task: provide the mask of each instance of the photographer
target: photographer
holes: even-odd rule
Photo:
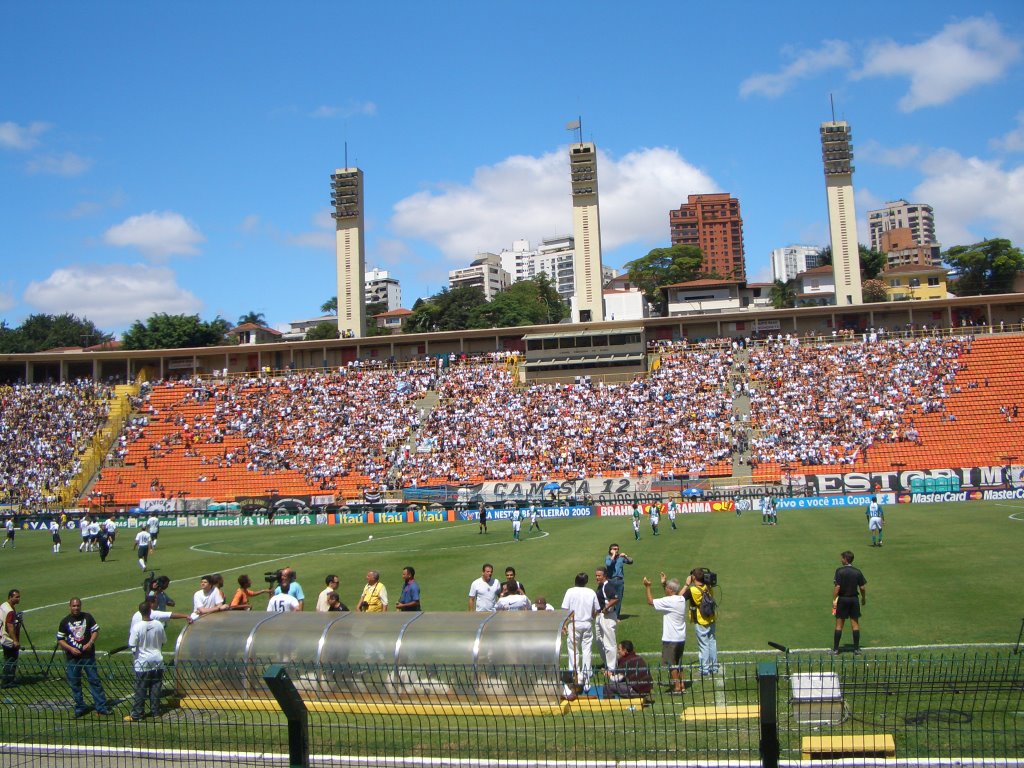
[[[4,660],[2,678],[2,687],[8,687],[14,684],[20,649],[20,614],[15,610],[20,602],[20,590],[13,589],[8,592],[8,600],[0,606],[0,646],[2,646]]]
[[[364,612],[386,612],[388,609],[388,594],[386,589],[383,584],[379,582],[379,572],[373,571],[368,571],[366,578],[366,584],[362,591],[358,607],[359,611]]]
[[[612,543],[609,547],[605,561],[606,573],[608,579],[616,591],[618,602],[616,608],[617,615],[621,617],[621,610],[624,594],[624,566],[633,564],[634,560],[622,551],[617,543]]]
[[[716,629],[717,614],[713,594],[712,585],[717,579],[716,575],[701,566],[692,570],[684,585],[683,593],[690,604],[690,620],[694,627],[697,635],[699,664],[702,675],[709,675],[718,672]],[[702,600],[710,609],[710,616],[702,607]]]

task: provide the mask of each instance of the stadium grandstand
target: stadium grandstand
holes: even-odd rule
[[[859,472],[868,475],[969,465],[997,467],[1014,462],[1023,443],[1019,412],[1024,386],[1015,366],[1024,351],[1024,334],[990,326],[984,333],[848,334],[810,338],[779,334],[756,340],[649,341],[647,372],[621,377],[576,376],[566,381],[525,382],[518,354],[442,355],[404,363],[357,361],[326,370],[265,370],[237,375],[186,375],[113,387],[87,380],[4,387],[0,425],[7,448],[1,468],[5,501],[19,507],[95,505],[130,509],[145,499],[202,499],[224,503],[248,496],[317,496],[341,503],[383,493],[493,481],[560,481],[591,477],[642,477],[707,483],[792,485],[794,475]]]

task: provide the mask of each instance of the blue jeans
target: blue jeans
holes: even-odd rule
[[[717,643],[715,632],[716,624],[714,622],[706,626],[698,624],[694,625],[697,636],[698,646],[698,655],[701,674],[705,675],[714,673],[718,671]]]
[[[136,679],[135,684],[133,702],[130,715],[136,719],[143,719],[146,701],[149,697],[151,711],[153,718],[159,716],[159,702],[162,691],[163,667],[135,672]]]
[[[108,714],[107,700],[101,682],[95,658],[87,658],[83,659],[68,659],[66,666],[66,678],[71,690],[75,707],[75,715],[79,716],[88,711],[82,689],[82,675],[86,676],[96,711],[103,714]]]

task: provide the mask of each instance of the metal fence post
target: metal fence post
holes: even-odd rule
[[[759,751],[763,768],[777,768],[779,762],[780,748],[777,713],[778,672],[776,663],[770,662],[760,662],[757,668],[760,732]]]
[[[288,724],[289,768],[310,768],[309,752],[308,715],[305,705],[289,676],[284,665],[275,664],[268,667],[263,674],[263,678],[287,719]]]

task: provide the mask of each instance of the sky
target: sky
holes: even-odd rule
[[[157,312],[196,314],[207,320],[260,312],[272,328],[315,316],[336,291],[330,174],[347,163],[365,172],[366,268],[380,267],[401,281],[405,308],[447,286],[447,271],[467,265],[477,254],[572,231],[567,123],[581,118],[583,139],[597,144],[604,265],[616,268],[670,242],[668,214],[691,194],[727,191],[741,201],[748,281],[770,281],[770,251],[789,244],[827,244],[827,213],[818,128],[834,114],[853,126],[857,217],[864,242],[868,210],[900,198],[933,205],[942,248],[997,236],[1024,245],[1024,2],[992,2],[733,3],[561,1],[396,3],[142,2],[48,3],[0,1],[0,318],[13,328],[33,313],[72,313],[116,334]]]

